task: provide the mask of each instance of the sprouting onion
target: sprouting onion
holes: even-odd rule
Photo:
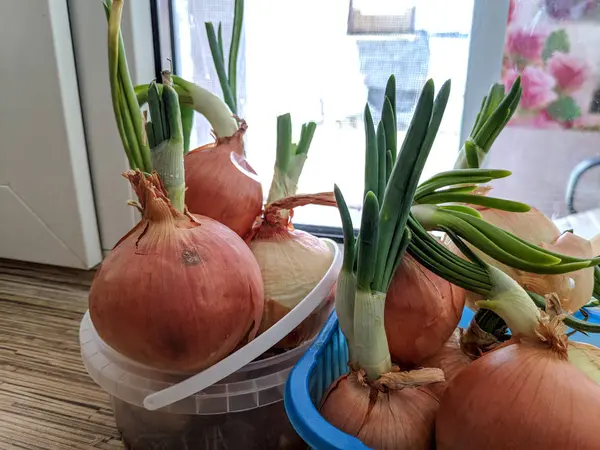
[[[137,195],[139,203],[132,202],[142,213],[142,220],[121,239],[103,262],[92,284],[90,292],[90,314],[95,328],[106,343],[125,356],[139,363],[161,370],[173,372],[193,372],[211,366],[254,337],[258,330],[264,306],[263,285],[258,265],[245,242],[228,227],[208,217],[191,214],[185,206],[184,159],[185,133],[189,126],[187,113],[182,112],[177,91],[171,84],[170,73],[164,72],[162,85],[154,82],[145,88],[150,117],[141,114],[135,92],[129,78],[120,30],[122,0],[105,3],[109,24],[109,62],[111,91],[116,121],[132,169],[126,175]]]
[[[431,195],[436,189],[445,188],[443,193],[446,201],[467,202],[460,205],[456,203],[444,205],[439,209],[470,214],[514,234],[516,238],[538,244],[547,249],[554,248],[562,253],[588,258],[595,256],[577,242],[582,240],[573,235],[560,237],[552,222],[533,209],[523,214],[522,210],[503,207],[496,209],[498,199],[490,199],[483,195],[461,197],[454,194],[469,194],[474,192],[480,183],[488,183],[503,176],[486,177],[480,178],[480,169],[493,143],[516,109],[522,89],[518,78],[507,94],[501,84],[494,84],[483,102],[470,136],[458,155],[455,168],[460,170],[437,175],[420,187],[415,198],[418,203],[435,203],[441,199]],[[566,300],[568,308],[574,311],[586,302],[591,284],[591,268],[576,270],[577,265],[569,266],[566,262],[552,267],[519,269],[519,264],[513,264],[505,259],[495,260],[484,252],[479,252],[481,257],[518,279],[525,288],[541,294],[555,292]],[[473,323],[490,336],[502,335],[505,325],[502,319],[490,311],[476,313]],[[484,296],[479,282],[474,288],[464,284],[464,278],[457,280],[455,272],[451,279],[470,290]],[[471,224],[459,223],[463,236],[470,235],[469,229]],[[506,250],[521,258],[520,250],[510,246]],[[481,340],[468,329],[466,338],[475,341]],[[445,215],[445,223],[458,219]],[[432,229],[443,229],[442,223],[437,223]],[[468,295],[467,303],[478,295]],[[482,348],[487,346],[485,339],[480,342]],[[451,251],[457,251],[456,247],[450,243]],[[580,326],[579,322],[571,318],[576,326]],[[466,180],[462,175],[472,175]],[[474,225],[482,224],[476,220]],[[451,198],[444,194],[453,194]],[[461,234],[455,226],[454,230]],[[428,197],[424,202],[422,197]],[[496,256],[502,255],[496,251]]]
[[[491,450],[511,448],[516,450],[558,448],[594,449],[600,447],[600,438],[595,430],[579,417],[593,417],[600,413],[600,387],[598,383],[599,349],[593,346],[568,341],[563,324],[558,316],[552,317],[540,311],[518,283],[498,269],[487,266],[495,287],[488,300],[478,302],[478,306],[491,309],[505,320],[514,336],[512,343],[490,353],[470,364],[452,380],[444,393],[436,420],[436,448],[443,450],[461,450],[467,448],[483,448]]]
[[[263,199],[262,187],[255,171],[246,159],[243,138],[247,128],[246,123],[233,115],[237,112],[236,101],[236,66],[242,27],[243,11],[243,1],[236,0],[233,33],[229,57],[229,71],[225,71],[221,27],[217,36],[211,23],[206,23],[207,33],[215,65],[221,84],[225,101],[204,88],[176,76],[172,76],[173,86],[179,96],[184,133],[186,204],[190,212],[207,216],[225,224],[243,238],[247,238],[256,220],[260,217]],[[193,118],[192,110],[201,114],[210,122],[216,141],[190,151],[189,146],[189,134]],[[148,89],[139,86],[136,90],[137,101],[141,106],[148,101]]]
[[[260,331],[265,331],[286,315],[309,294],[324,276],[333,261],[333,252],[326,242],[311,234],[301,230],[294,229],[289,212],[298,207],[310,204],[329,206],[335,206],[336,202],[333,193],[324,193],[310,194],[287,197],[267,205],[259,226],[253,233],[250,248],[260,268],[264,285],[265,305]],[[315,311],[281,341],[274,346],[277,348],[294,348],[315,335],[328,317],[333,307],[333,290]]]
[[[466,294],[452,285],[480,293],[489,291],[489,279],[485,271],[457,258],[429,234],[426,230],[450,231],[462,237],[483,252],[498,258],[508,265],[542,274],[561,274],[589,266],[591,260],[574,258],[532,245],[482,220],[478,211],[467,204],[522,214],[531,208],[526,204],[476,194],[480,184],[511,175],[509,171],[489,169],[462,169],[441,173],[422,183],[416,190],[408,223],[413,236],[408,251],[420,264],[415,265],[409,257],[395,270],[393,287],[388,292],[386,303],[386,330],[392,358],[405,367],[419,366],[424,359],[434,354],[452,334],[458,323]],[[386,141],[387,131],[386,125],[396,128],[392,108],[384,108],[382,119],[376,129],[371,122],[368,107],[365,116],[367,158],[365,168],[365,189],[380,193],[388,175],[378,168],[385,155],[387,161],[395,152],[395,141]],[[485,330],[493,334],[504,329],[501,318],[494,327]],[[505,108],[502,104],[487,114],[498,117],[497,109]],[[386,96],[384,105],[392,104],[394,100]],[[416,345],[406,346],[406,341],[414,341]],[[493,131],[496,136],[503,125]],[[519,91],[511,93],[518,99]],[[486,347],[488,342],[482,341],[481,346]]]
[[[414,192],[441,120],[449,95],[450,83],[444,84],[434,102],[434,86],[431,80],[426,83],[418,102],[414,117],[387,183],[382,191],[379,183],[370,184],[377,192],[369,190],[365,196],[359,239],[355,242],[348,210],[341,191],[335,186],[335,192],[344,227],[344,259],[336,296],[340,325],[350,348],[352,372],[334,382],[321,405],[321,413],[332,424],[358,437],[367,445],[374,448],[423,449],[430,448],[433,441],[433,422],[438,402],[423,386],[443,379],[440,369],[425,369],[408,372],[403,372],[392,366],[384,324],[384,311],[387,291],[396,267],[399,265],[411,239],[411,234],[406,227]],[[367,177],[387,177],[388,171],[384,164],[379,165],[377,147],[367,145]],[[392,421],[392,417],[403,417],[402,421]]]
[[[211,366],[256,336],[263,309],[263,286],[258,265],[244,241],[227,227],[212,219],[176,210],[167,197],[158,174],[144,175],[139,170],[126,173],[137,195],[142,215],[141,221],[120,240],[101,265],[92,283],[89,299],[90,315],[96,330],[106,343],[123,355],[139,363],[168,372],[195,372]]]
[[[268,329],[288,313],[310,293],[327,272],[333,260],[333,253],[327,244],[322,240],[305,231],[294,229],[291,219],[293,208],[311,204],[335,206],[335,200],[332,193],[296,195],[298,181],[307,156],[316,127],[314,122],[303,124],[298,143],[292,142],[292,123],[290,113],[277,117],[277,143],[275,167],[266,206],[264,212],[249,236],[250,247],[260,267],[265,287],[265,308],[260,331]],[[314,335],[326,319],[333,306],[333,294],[299,326],[275,346],[289,349],[295,347]]]
[[[376,127],[372,123],[368,107],[365,111],[366,151],[365,178],[365,194],[359,238],[355,239],[348,209],[341,193],[336,186],[335,192],[344,230],[344,260],[337,287],[336,304],[340,326],[348,344],[350,372],[333,383],[323,401],[321,412],[330,423],[360,438],[366,445],[376,448],[429,448],[433,434],[430,422],[426,423],[431,414],[422,410],[426,404],[415,398],[401,398],[407,391],[406,380],[426,369],[404,372],[394,365],[386,332],[404,333],[402,325],[392,321],[387,324],[386,304],[391,301],[408,301],[391,299],[389,289],[391,281],[400,274],[405,250],[425,268],[457,286],[492,297],[498,292],[498,279],[494,278],[463,240],[487,254],[491,254],[508,264],[537,273],[564,273],[598,264],[598,259],[584,259],[561,254],[539,247],[485,222],[471,204],[520,213],[530,209],[521,203],[477,195],[478,185],[511,174],[507,171],[478,169],[461,169],[439,174],[417,187],[417,182],[439,126],[450,84],[443,85],[434,104],[432,83],[428,82],[424,87],[402,147],[391,171],[387,166],[393,155],[394,143],[386,142],[385,122],[393,124],[389,117]],[[477,263],[458,257],[430,234],[428,230],[443,231],[452,239],[463,253]],[[439,372],[426,372],[435,376],[424,375],[411,385],[421,390],[428,384],[443,381]],[[600,326],[580,323],[576,319],[560,317],[566,325],[599,331]],[[411,407],[420,411],[418,419],[411,415],[399,428],[393,417],[405,417],[403,410]],[[501,318],[479,316],[483,323],[489,323],[495,332],[505,326]],[[409,346],[426,337],[405,334],[399,341]],[[405,283],[418,282],[418,277],[407,277]],[[436,405],[429,405],[426,409],[435,413]],[[502,127],[492,133],[493,139]],[[530,308],[537,309],[530,300]],[[425,323],[430,317],[421,318]]]

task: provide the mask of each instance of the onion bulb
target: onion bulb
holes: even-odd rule
[[[590,258],[594,256],[591,242],[569,232],[561,233],[554,223],[547,217],[539,211],[533,208],[529,211],[523,213],[509,212],[477,206],[473,206],[481,215],[484,220],[531,243],[554,252],[570,256],[582,258]],[[587,303],[592,296],[594,283],[593,267],[566,274],[548,275],[530,273],[515,269],[498,262],[481,252],[477,251],[477,255],[487,262],[502,270],[516,280],[526,289],[543,296],[549,294],[558,294],[564,309],[574,313]],[[472,308],[473,302],[482,298],[474,294],[469,294],[467,298],[467,305]],[[448,239],[446,243],[453,252],[460,254],[459,250]]]
[[[444,374],[445,381],[432,385],[429,389],[440,398],[449,382],[465,367],[474,360],[464,351],[461,345],[461,339],[463,332],[462,328],[457,328],[450,338],[437,353],[424,361],[423,365],[427,367],[435,367],[441,369]]]
[[[286,315],[311,292],[324,276],[333,262],[333,252],[324,241],[306,232],[292,228],[290,211],[295,207],[312,204],[335,206],[335,199],[332,193],[291,196],[266,206],[264,216],[252,232],[250,248],[259,265],[264,285],[265,305],[260,331],[265,331]],[[295,347],[314,335],[320,328],[333,308],[333,291],[320,308],[316,311],[276,346],[283,348],[291,348]]]
[[[190,212],[206,216],[216,220],[227,226],[240,236],[245,237],[261,213],[263,198],[262,187],[255,172],[246,160],[244,156],[243,136],[247,127],[243,121],[234,136],[217,138],[216,142],[196,149],[188,153],[184,159],[185,167],[186,205]]]
[[[442,398],[436,421],[436,442],[438,450],[484,449],[489,450],[521,450],[572,449],[589,450],[600,448],[600,435],[584,418],[597,416],[600,412],[600,387],[588,373],[597,373],[599,360],[596,354],[580,347],[570,352],[565,326],[560,315],[552,318],[539,310],[521,287],[500,270],[490,267],[490,277],[494,287],[489,301],[478,301],[476,306],[492,310],[505,320],[514,337],[507,344],[487,354],[465,367],[448,385]]]
[[[600,448],[600,436],[585,418],[600,415],[600,386],[568,361],[563,340],[551,344],[540,342],[524,342],[504,347],[488,354],[469,365],[449,384],[442,399],[436,422],[437,450],[458,450],[475,449],[498,450],[521,450],[572,449],[591,450]]]
[[[140,173],[131,171],[126,174],[135,190],[143,210],[142,220],[120,240],[102,264],[95,276],[89,297],[91,319],[100,337],[110,346],[128,358],[157,369],[174,372],[194,372],[213,365],[256,334],[263,310],[263,287],[258,265],[244,241],[227,227],[210,218],[177,212],[167,199],[158,176],[154,174],[147,178]]]
[[[382,375],[376,382],[371,382],[364,376],[364,372],[352,372],[341,377],[333,383],[325,395],[320,408],[321,415],[332,425],[348,434],[355,436],[370,448],[381,450],[428,450],[434,447],[434,428],[435,418],[439,405],[439,399],[426,387],[444,379],[440,370],[427,368],[408,372],[397,371]]]
[[[446,387],[456,376],[463,369],[473,361],[487,353],[508,344],[509,341],[503,340],[499,340],[496,336],[481,329],[476,321],[477,315],[471,321],[467,329],[456,328],[450,338],[436,354],[426,359],[423,363],[424,366],[439,368],[444,372],[445,381],[432,385],[430,388],[440,399]]]
[[[465,291],[436,275],[421,265],[408,254],[405,254],[392,279],[385,302],[385,328],[392,359],[402,367],[410,368],[421,364],[424,359],[436,353],[450,337],[460,321],[465,301]]]

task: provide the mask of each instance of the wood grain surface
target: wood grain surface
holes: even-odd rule
[[[123,449],[118,433],[116,429],[108,396],[88,377],[81,360],[79,348],[79,323],[87,307],[87,294],[94,272],[89,272],[0,260],[0,449],[54,450],[71,449]]]

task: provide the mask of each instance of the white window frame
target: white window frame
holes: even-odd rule
[[[116,175],[127,169],[127,164],[114,121],[108,79],[106,40],[106,21],[98,3],[70,0],[70,17],[73,36],[84,120],[103,250],[107,251],[136,223],[137,215],[126,203],[132,194],[127,184]],[[467,87],[465,91],[460,134],[460,142],[464,142],[475,119],[482,98],[487,92],[491,84],[499,80],[501,65],[501,58],[505,37],[509,0],[475,0],[474,5],[467,72]],[[128,0],[125,4],[122,27],[130,69],[134,83],[145,83],[154,78],[154,45],[161,46],[163,65],[172,54],[165,55],[174,36],[168,28],[171,21],[159,16],[161,41],[153,44],[150,2],[157,1],[159,13],[172,4],[172,0]],[[324,236],[341,238],[341,229],[335,227],[305,226],[308,230]]]

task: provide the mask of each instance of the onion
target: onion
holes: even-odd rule
[[[472,362],[472,358],[464,352],[461,346],[461,339],[463,332],[462,328],[457,328],[449,339],[436,354],[427,359],[423,362],[423,366],[440,368],[444,374],[445,381],[435,384],[430,387],[431,391],[440,398],[448,383],[465,367]]]
[[[326,394],[320,408],[321,415],[331,424],[341,430],[360,439],[366,446],[379,450],[428,450],[433,448],[435,416],[439,406],[439,400],[426,386],[444,379],[440,369],[422,369],[409,372],[394,372],[382,375],[376,382],[369,382],[362,371],[344,375],[334,382]]]
[[[568,361],[563,343],[546,344],[538,341],[533,343],[525,342],[508,346],[490,353],[469,365],[450,383],[443,396],[436,422],[436,441],[438,450],[459,450],[472,449],[503,450],[587,449],[591,450],[600,448],[600,436],[585,418],[600,415],[600,386]]]
[[[392,359],[403,367],[413,367],[421,364],[424,359],[436,353],[450,337],[460,321],[465,301],[465,291],[429,271],[414,260],[410,255],[406,254],[393,276],[387,295],[385,305],[385,328]]]
[[[463,369],[473,361],[487,353],[508,344],[507,340],[508,336],[503,336],[504,340],[499,339],[491,333],[486,332],[480,328],[477,322],[478,316],[476,315],[469,324],[467,331],[457,327],[450,338],[436,354],[426,359],[423,363],[424,366],[443,369],[445,381],[433,385],[429,388],[440,398],[447,386],[456,376]]]
[[[310,293],[323,277],[333,262],[333,252],[324,241],[308,233],[293,228],[289,212],[295,207],[310,204],[317,204],[335,206],[335,199],[332,193],[319,193],[321,194],[292,196],[273,203],[266,207],[264,216],[253,232],[250,247],[259,265],[264,285],[265,307],[260,329],[260,333],[269,328],[282,318]],[[289,348],[295,347],[314,335],[321,326],[333,307],[333,292],[320,309],[316,311],[282,341],[277,344],[278,347]]]
[[[143,209],[143,218],[115,247],[104,261],[94,278],[89,297],[91,319],[101,338],[109,345],[128,358],[157,369],[178,372],[194,372],[210,366],[226,356],[247,339],[252,339],[256,334],[263,310],[263,287],[259,268],[252,254],[242,239],[225,226],[212,219],[178,212],[171,206],[164,193],[159,178],[155,174],[146,179],[140,171],[126,173],[137,194]]]
[[[540,311],[522,288],[500,270],[490,267],[490,277],[494,286],[492,300],[476,302],[478,307],[490,309],[502,317],[510,327],[513,337],[508,344],[489,353],[464,368],[449,384],[442,398],[436,421],[436,441],[438,450],[480,449],[493,450],[539,450],[552,448],[561,449],[573,448],[590,450],[600,448],[600,435],[582,418],[600,415],[600,387],[591,377],[598,374],[598,352],[590,352],[588,348],[579,346],[570,351],[561,315],[552,318]]]
[[[482,207],[474,206],[484,220],[529,242],[554,252],[570,256],[582,258],[590,258],[594,256],[590,242],[569,232],[561,234],[555,224],[546,216],[534,208],[527,212],[510,212]],[[586,304],[592,296],[594,282],[593,267],[566,274],[549,275],[545,274],[535,274],[512,268],[498,262],[481,252],[476,252],[484,261],[499,268],[519,282],[524,288],[540,295],[544,295],[554,293],[558,295],[565,309],[572,312],[576,311]],[[467,303],[471,308],[473,303],[482,297],[470,293],[467,297]],[[460,254],[459,250],[448,239],[446,243],[453,252]]]
[[[186,205],[192,213],[206,216],[216,220],[227,226],[243,238],[250,231],[262,208],[263,197],[262,188],[255,172],[244,157],[243,136],[247,128],[243,121],[234,136],[217,138],[216,142],[196,149],[188,153],[184,159],[185,165]]]

